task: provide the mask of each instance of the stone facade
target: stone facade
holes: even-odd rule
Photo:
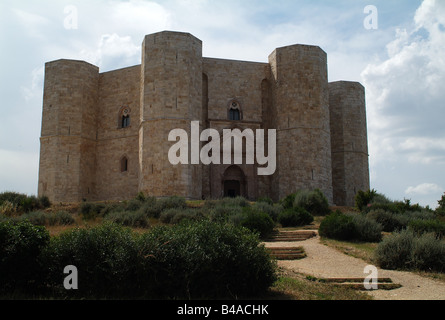
[[[39,195],[46,195],[54,202],[76,202],[85,199],[93,201],[130,199],[139,192],[158,197],[174,195],[195,199],[240,195],[253,199],[266,196],[276,200],[300,189],[321,189],[332,205],[352,205],[356,191],[369,189],[369,175],[365,95],[364,88],[358,83],[342,81],[328,84],[326,53],[317,46],[296,45],[275,49],[269,57],[269,63],[246,62],[202,57],[202,42],[191,34],[166,31],[146,36],[143,42],[141,65],[103,73],[95,66],[82,61],[60,60],[46,63],[43,106],[39,182]],[[257,164],[187,164],[171,165],[167,153],[174,142],[167,141],[171,129],[183,129],[191,136],[191,121],[200,121],[200,131],[211,128],[221,133],[225,129],[276,129],[277,143],[277,168],[275,174],[268,176],[257,176]]]

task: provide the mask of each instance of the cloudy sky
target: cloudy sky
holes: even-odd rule
[[[299,43],[319,46],[328,53],[329,81],[344,80],[360,81],[366,88],[371,181],[371,187],[393,199],[400,200],[406,199],[435,208],[445,188],[445,1],[439,0],[229,0],[161,0],[154,1],[136,0],[122,1],[114,0],[0,0],[0,92],[1,96],[0,155],[0,192],[9,190],[36,195],[37,190],[44,69],[45,62],[63,58],[84,60],[96,65],[103,71],[140,64],[143,35],[165,30],[189,32],[203,41],[203,56],[266,62],[269,54],[277,47]],[[373,5],[371,12],[364,9],[369,5]]]

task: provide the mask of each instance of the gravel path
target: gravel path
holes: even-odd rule
[[[320,243],[320,239],[318,236],[308,240],[297,242],[264,243],[266,247],[274,247],[278,246],[282,247],[299,246],[304,247],[307,257],[301,260],[289,261],[278,261],[279,266],[301,273],[320,278],[336,278],[347,277],[364,278],[370,274],[364,272],[364,268],[369,264],[360,259],[349,256]],[[393,282],[402,285],[400,289],[386,290],[376,290],[368,292],[377,300],[445,300],[445,283],[408,272],[386,270],[378,269],[378,278],[391,278]]]

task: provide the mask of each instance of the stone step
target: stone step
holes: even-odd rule
[[[269,239],[267,240],[270,242],[284,242],[303,241],[309,239],[316,236],[316,233],[313,231],[300,230],[296,230],[294,231],[280,231],[273,233]]]
[[[306,257],[306,253],[305,253],[303,248],[301,247],[269,247],[267,249],[272,257],[276,258],[278,260],[295,260],[302,259]]]
[[[329,278],[321,279],[316,279],[316,281],[324,283],[329,283],[337,286],[346,287],[358,290],[391,290],[403,287],[399,284],[393,283],[392,279],[388,278],[377,278],[377,289],[366,289],[364,285],[365,278]],[[374,283],[370,279],[369,284],[371,285]],[[313,281],[316,278],[312,278]]]
[[[325,282],[342,283],[348,282],[351,283],[362,283],[367,279],[365,278],[328,278],[323,280],[325,280]],[[377,281],[379,283],[392,283],[392,279],[388,278],[378,278]]]

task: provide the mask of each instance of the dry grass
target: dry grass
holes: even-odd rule
[[[279,271],[279,278],[270,290],[270,296],[266,299],[287,300],[372,300],[373,298],[365,292],[345,287],[340,287],[333,284],[317,282],[311,280],[305,275],[282,269]]]

